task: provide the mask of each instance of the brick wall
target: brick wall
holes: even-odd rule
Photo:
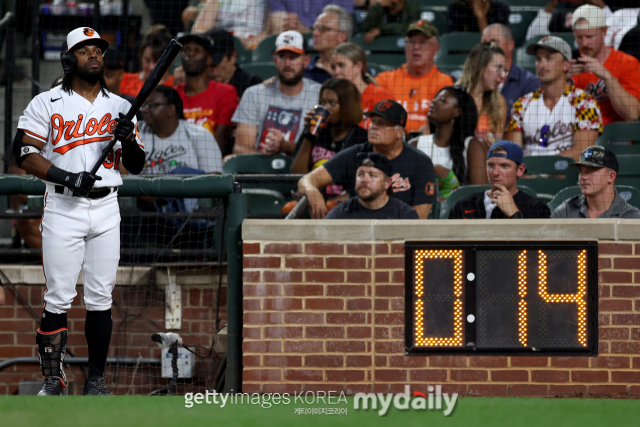
[[[164,286],[158,286],[158,276],[162,275],[164,271],[157,271],[154,280],[145,277],[146,283],[139,284],[117,285],[113,293],[114,304],[112,311],[114,322],[109,357],[160,358],[161,350],[150,338],[152,333],[165,330],[165,299]],[[179,333],[188,346],[198,346],[197,352],[204,355],[209,351],[215,330],[216,298],[218,284],[217,273],[193,281],[188,278],[189,269],[184,268],[178,275],[178,281],[192,282],[182,286],[182,324]],[[5,286],[6,303],[0,307],[0,362],[12,357],[37,357],[35,334],[38,323],[23,304],[19,301],[11,287]],[[133,366],[108,366],[106,373],[109,388],[118,394],[145,394],[168,385],[169,380],[161,377],[160,367],[142,364],[135,370]],[[89,357],[84,332],[86,310],[83,301],[83,287],[79,285],[72,307],[68,312],[68,348],[76,357]],[[0,394],[17,394],[20,381],[43,381],[38,364],[15,365],[0,372]],[[213,378],[218,366],[219,358],[210,357],[206,359],[196,358],[197,373],[193,380],[180,381],[177,392],[198,391],[213,387]],[[38,282],[29,285],[17,284],[16,288],[40,316],[42,311],[44,286]],[[70,385],[69,394],[80,394],[86,376],[78,366],[72,366],[65,369]],[[221,325],[226,325],[226,280],[224,280],[221,296]],[[0,266],[5,272],[8,266]],[[13,271],[18,270],[20,266],[14,266]]]
[[[323,241],[244,241],[244,273],[243,392],[287,392],[315,390],[347,390],[368,392],[403,391],[405,384],[424,392],[429,384],[442,384],[444,391],[465,395],[508,396],[640,396],[640,242],[599,241],[599,357],[481,357],[404,356],[404,246],[402,242],[329,242]]]

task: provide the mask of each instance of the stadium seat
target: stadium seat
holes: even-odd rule
[[[267,156],[256,154],[248,154],[235,156],[229,159],[223,166],[223,174],[289,174],[292,158],[281,155]],[[249,184],[242,184],[242,188],[256,188],[273,190],[288,196],[291,190],[295,189],[295,185],[289,184],[262,184],[257,182]]]
[[[446,10],[439,10],[442,9],[438,7],[426,6],[422,4],[420,5],[421,13],[420,18],[429,22],[438,30],[439,35],[443,35],[446,30],[447,23],[447,19]]]
[[[366,18],[368,12],[365,10],[354,10],[352,14],[354,26],[353,34],[356,34],[361,32],[363,23]]]
[[[243,188],[241,192],[247,196],[247,209],[248,213],[253,215],[270,214],[279,214],[286,202],[284,196],[280,193],[276,191],[265,189]]]
[[[242,65],[242,69],[247,72],[258,76],[265,80],[276,75],[276,69],[273,60],[269,62],[253,62],[247,63]]]
[[[488,190],[492,187],[489,185],[470,185],[461,187],[453,191],[449,197],[440,205],[439,219],[448,219],[452,208],[461,199],[471,194]],[[523,191],[528,194],[535,197],[536,195],[535,191],[529,187],[524,185],[517,185],[518,190]]]
[[[406,62],[406,58],[404,54],[401,55],[397,54],[372,54],[367,56],[368,68],[375,68],[373,64],[377,64],[381,69],[386,70],[392,70],[402,66]]]
[[[545,36],[537,36],[525,41],[523,45],[515,50],[515,62],[520,66],[535,74],[536,74],[535,65],[535,56],[526,53],[526,48],[530,45],[536,43]],[[574,35],[570,32],[566,33],[553,33],[550,35],[559,37],[563,39],[571,46],[572,50],[577,48]],[[526,35],[526,28],[525,33]]]
[[[391,53],[396,52],[404,55],[404,51],[406,42],[404,35],[398,36],[382,36],[376,37],[374,41],[370,44],[364,43],[364,34],[358,34],[353,36],[351,41],[363,48],[368,55],[372,53]]]
[[[548,0],[501,0],[502,3],[508,6],[513,10],[520,10],[521,8],[536,9],[534,10],[543,9],[548,4]]]
[[[578,181],[578,173],[576,168],[569,168],[568,165],[574,162],[573,158],[562,156],[525,156],[523,160],[527,168],[526,174],[521,178],[520,182],[531,188],[537,193],[537,197],[546,201],[550,201],[557,192],[567,187],[576,185]],[[563,178],[558,176],[563,174]]]
[[[515,47],[517,48],[521,46],[525,43],[527,30],[532,21],[536,18],[537,12],[535,11],[522,11],[512,12],[509,16],[509,25],[508,25],[512,32],[515,43]]]
[[[640,190],[640,168],[638,167],[640,164],[640,153],[636,154],[631,154],[617,155],[617,159],[619,164],[619,170],[616,181],[616,185],[625,185],[633,187]]]
[[[442,35],[439,39],[440,45],[440,49],[435,58],[435,63],[440,70],[445,73],[452,74],[455,79],[459,77],[463,69],[466,58],[473,47],[480,43],[481,37],[480,33],[453,32]]]
[[[604,127],[603,134],[597,139],[597,145],[607,148],[617,155],[630,154],[640,154],[640,122],[618,122],[616,123],[612,123]],[[633,144],[628,142],[635,142]]]
[[[554,196],[554,198],[547,204],[552,212],[566,200],[572,197],[582,194],[579,186],[574,186],[563,189]],[[615,188],[622,197],[631,205],[637,208],[640,208],[640,192],[637,188],[626,185],[615,185]]]
[[[246,49],[240,40],[236,37],[234,37],[234,46],[238,53],[237,63],[241,65],[245,64],[250,63],[252,59],[251,54],[252,56],[252,51]]]
[[[275,41],[278,35],[272,35],[267,37],[253,50],[252,55],[252,62],[259,62],[272,61],[273,53],[275,49]]]
[[[452,0],[417,0],[417,1],[421,8],[425,7],[438,8],[444,8],[444,11],[452,2]]]

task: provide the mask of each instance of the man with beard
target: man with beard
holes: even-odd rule
[[[419,219],[417,212],[410,206],[398,199],[393,197],[392,178],[393,174],[391,164],[385,155],[373,152],[358,154],[359,166],[356,173],[356,183],[355,187],[357,196],[351,198],[346,202],[337,206],[328,213],[325,219]]]
[[[205,127],[214,135],[221,151],[231,153],[231,138],[233,130],[231,119],[238,105],[238,96],[236,90],[232,85],[209,80],[207,73],[208,68],[212,63],[212,54],[214,50],[214,41],[205,34],[191,34],[179,38],[178,41],[183,44],[181,59],[185,75],[185,83],[178,85],[176,89],[184,102],[184,116],[188,121]]]
[[[310,60],[306,53],[306,44],[301,34],[295,31],[285,31],[276,38],[276,48],[273,56],[277,77],[270,85],[259,84],[246,90],[232,119],[238,125],[235,145],[233,150],[233,154],[252,154],[259,153],[271,155],[283,152],[292,153],[296,146],[296,142],[304,128],[304,114],[316,105],[321,85],[302,76]]]
[[[127,101],[108,91],[103,74],[103,52],[110,46],[95,30],[85,27],[74,30],[68,34],[60,55],[65,75],[62,84],[38,96],[31,101],[20,118],[13,146],[16,164],[28,173],[45,181],[46,187],[44,212],[41,223],[43,269],[46,279],[43,314],[36,338],[41,369],[45,381],[39,396],[60,395],[68,383],[63,368],[67,337],[67,313],[76,295],[76,284],[81,268],[84,276],[84,299],[87,309],[85,328],[89,360],[88,376],[82,391],[82,395],[111,395],[105,384],[104,373],[113,325],[111,313],[112,298],[120,252],[120,216],[116,188],[122,184],[119,168],[119,162],[131,173],[140,174],[145,160],[144,148],[137,131],[135,117],[132,122],[123,116],[131,106]],[[112,138],[116,137],[118,141],[95,175],[89,173]]]

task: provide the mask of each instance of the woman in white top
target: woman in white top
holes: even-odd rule
[[[478,119],[477,108],[472,97],[463,86],[449,86],[440,90],[433,100],[428,113],[428,118],[430,126],[430,135],[422,136],[411,141],[416,147],[430,157],[433,163],[441,199],[449,196],[451,191],[461,184],[476,184],[471,168],[481,168],[484,172],[484,163],[481,157],[482,151],[472,149],[471,152],[480,153],[480,156],[469,156],[469,144],[479,144],[474,135]]]

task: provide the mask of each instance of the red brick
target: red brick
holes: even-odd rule
[[[640,396],[640,386],[630,386],[629,389],[629,395],[632,396]]]
[[[244,367],[253,366],[260,366],[261,362],[260,360],[262,356],[258,355],[245,355],[243,356],[243,360],[242,362]],[[271,356],[266,356],[269,357]]]
[[[384,299],[376,298],[374,302],[374,310],[377,311],[387,311],[389,310],[389,306],[390,300],[385,298]]]
[[[392,274],[392,278],[391,282],[394,283],[404,283],[405,281],[405,276],[404,271],[393,271]]]
[[[322,285],[300,284],[302,285],[284,285],[284,294],[288,296],[319,296],[323,295],[324,290]]]
[[[261,333],[261,329],[259,328],[251,328],[243,327],[243,338],[250,339],[258,339],[262,338]]]
[[[302,254],[302,244],[294,244],[274,243],[270,243],[265,245],[263,253],[268,254]]]
[[[345,246],[341,244],[321,243],[315,243],[311,244],[305,244],[305,253],[309,255],[343,255],[345,250]]]
[[[283,311],[294,310],[302,310],[302,299],[298,298],[265,298],[263,304],[264,310],[279,310]]]
[[[598,316],[598,325],[607,325],[611,324],[611,315],[609,314],[599,313]]]
[[[282,381],[282,373],[280,369],[244,369],[242,376],[244,381]]]
[[[326,370],[326,377],[327,381],[350,382],[356,382],[365,380],[365,371],[359,370]]]
[[[600,285],[598,287],[598,296],[602,298],[610,297],[611,288],[610,286]]]
[[[405,261],[403,257],[375,257],[375,269],[404,269],[404,265]]]
[[[631,298],[632,297],[640,297],[640,286],[625,285],[627,286],[612,286],[612,296],[615,297]],[[637,259],[640,261],[640,258]]]
[[[390,279],[389,278],[390,271],[375,271],[375,282],[378,283],[388,283]]]
[[[587,395],[587,386],[574,384],[570,385],[555,385],[551,384],[549,387],[549,397],[583,397]]]
[[[284,346],[284,351],[287,353],[293,352],[304,353],[317,353],[322,352],[323,348],[323,341],[298,340],[299,341],[285,341]]]
[[[281,285],[267,285],[263,284],[251,285],[246,285],[246,283],[243,287],[243,295],[247,297],[252,296],[277,296],[281,294]]]
[[[619,270],[626,270],[630,269],[632,270],[636,270],[640,269],[640,258],[614,258],[613,261],[614,269]]]
[[[375,314],[375,325],[383,325],[387,324],[392,325],[397,325],[404,324],[405,317],[404,313],[386,313],[382,314]]]
[[[4,346],[0,348],[0,358],[26,357],[30,357],[34,356],[35,352],[35,346]]]
[[[366,341],[326,341],[326,351],[333,353],[337,352],[340,353],[347,353],[366,352]]]
[[[343,271],[307,271],[305,274],[306,281],[309,282],[334,283],[344,282],[344,275],[345,275]]]
[[[609,382],[609,376],[607,371],[599,371],[592,370],[588,371],[571,371],[571,382],[583,382],[587,383],[600,382]]]
[[[303,282],[302,272],[298,271],[264,271],[263,274],[264,281],[270,283],[284,283],[299,282]]]
[[[507,396],[507,385],[483,384],[468,384],[468,394],[472,396]]]
[[[323,372],[320,370],[296,369],[297,370],[286,369],[284,373],[284,381],[322,381],[323,377]]]
[[[304,365],[308,367],[342,367],[344,364],[344,360],[343,356],[337,355],[306,355],[305,358]]]
[[[35,324],[33,320],[2,320],[0,323],[0,331],[22,332],[35,333]],[[6,292],[6,294],[10,294],[12,292]]]
[[[374,330],[374,335],[376,339],[382,339],[389,338],[390,336],[390,332],[388,327],[375,327]]]
[[[375,369],[375,382],[385,381],[396,382],[403,381],[407,381],[407,374],[408,374],[407,370],[401,369],[396,369],[392,370],[388,369]]]
[[[200,305],[201,297],[201,293],[199,289],[192,289],[190,290],[189,291],[189,304],[192,306],[198,306]],[[246,291],[244,291],[245,296],[246,295]]]
[[[598,268],[601,269],[607,269],[611,268],[612,264],[612,262],[610,258],[599,258],[598,261]]]
[[[610,271],[600,271],[599,274],[599,283],[632,283],[632,272]]]
[[[305,309],[310,310],[340,310],[344,309],[344,301],[341,299],[331,298],[333,299],[325,298],[305,298]]]
[[[326,296],[365,296],[365,285],[327,285],[327,289]]]
[[[400,356],[389,356],[389,366],[394,367],[403,367],[418,368],[427,366],[427,358],[420,356],[416,357]]]
[[[491,382],[528,382],[529,378],[528,372],[524,370],[491,370]]]
[[[598,357],[591,358],[591,368],[630,368],[630,357],[600,356]]]
[[[610,311],[615,312],[621,312],[619,311],[627,312],[632,311],[632,300],[625,300],[619,299],[615,300],[605,299],[600,299],[598,306],[599,311],[603,311],[608,312]],[[615,288],[619,288],[615,285],[614,290],[615,293]]]
[[[303,324],[320,324],[324,322],[324,315],[321,313],[295,313],[289,312],[285,314],[284,323]]]
[[[401,341],[381,341],[383,342],[377,341],[379,342],[375,342],[375,353],[404,353],[404,343]]]
[[[301,338],[303,330],[302,326],[294,327],[277,327],[274,326],[270,327],[264,327],[264,338]]]
[[[474,357],[470,357],[469,361],[471,367],[508,367],[508,357],[504,356],[476,356]]]
[[[625,385],[591,385],[587,388],[589,389],[588,394],[592,396],[610,397],[611,396],[628,396],[628,387]]]
[[[372,253],[372,245],[370,244],[347,244],[346,246],[346,250],[348,255],[371,255]]]
[[[347,299],[347,310],[371,310],[372,306],[372,303],[370,299],[366,298],[361,298],[357,299]]]
[[[371,338],[371,328],[369,327],[348,327],[347,330],[347,338],[353,339],[364,338]]]
[[[434,382],[447,382],[447,370],[433,370],[429,369],[421,370],[416,370],[412,369],[409,373],[409,381]]]
[[[281,257],[252,257],[245,256],[243,259],[243,268],[279,268],[281,265]]]
[[[326,313],[326,324],[361,324],[366,323],[366,314],[361,312],[351,313]]]
[[[571,368],[576,367],[589,368],[589,357],[551,357],[551,366],[556,367],[567,367]]]
[[[599,354],[610,353],[610,348],[609,350],[610,344],[610,342],[604,341],[605,342],[601,341],[598,344],[598,352]]]
[[[612,382],[617,383],[640,383],[640,372],[634,371],[612,371]]]
[[[640,325],[640,314],[611,314],[612,325],[627,325],[636,326]]]
[[[570,376],[569,371],[557,370],[532,370],[531,373],[531,381],[534,382],[558,383],[565,382],[569,382]]]
[[[632,328],[632,340],[640,340],[640,328]],[[626,338],[619,338],[622,339],[628,339]],[[623,329],[626,330],[626,329],[627,328]],[[622,329],[621,327],[620,329]]]
[[[12,333],[0,333],[0,345],[10,345],[14,344],[14,334]],[[30,340],[34,341],[32,336]]]
[[[509,396],[548,396],[548,385],[518,384],[510,384],[509,387]]]
[[[429,356],[429,367],[467,367],[467,356]]]
[[[282,356],[264,355],[264,365],[271,367],[302,367],[302,356],[289,356],[291,355]]]
[[[405,299],[403,298],[394,298],[392,299],[391,300],[391,309],[394,310],[400,310],[404,311],[405,307]]]
[[[244,243],[243,246],[243,253],[244,255],[255,254],[260,254],[260,243]]]
[[[371,274],[370,272],[362,271],[347,271],[347,282],[350,283],[371,283]]]
[[[344,338],[344,327],[311,326],[307,326],[305,333],[305,338]]]
[[[354,355],[348,355],[346,358],[346,367],[368,367],[372,366],[372,358],[368,355],[364,356]]]
[[[451,381],[465,382],[468,381],[488,381],[488,372],[484,370],[451,370]]]
[[[640,367],[640,357],[634,357],[633,360],[633,368],[635,369],[639,369]]]
[[[326,262],[327,268],[332,269],[367,269],[367,258],[363,257],[327,257]]]
[[[394,243],[396,244],[391,244],[391,253],[394,254],[404,255],[405,254],[405,250],[404,243]]]
[[[375,288],[375,293],[377,297],[404,297],[404,285],[377,285]]]
[[[548,357],[511,357],[511,367],[535,367],[548,366]]]
[[[381,244],[376,244],[375,247],[375,253],[376,255],[383,254],[388,254],[389,252],[389,245],[385,243]]]
[[[260,324],[278,324],[282,323],[282,318],[281,313],[243,313],[243,324],[247,325],[251,324],[255,325]]]
[[[282,352],[282,347],[280,341],[250,341],[244,340],[242,344],[243,352],[248,352],[263,353],[268,352],[272,353],[277,352]]]
[[[634,272],[634,278],[633,283],[640,283],[640,272],[636,272],[638,271]]]
[[[606,243],[600,243],[598,246],[598,252],[601,256],[603,254],[614,255],[631,255],[633,249],[631,244]]]
[[[317,269],[324,268],[324,262],[323,258],[319,257],[286,257],[285,260],[285,268],[302,269]]]

